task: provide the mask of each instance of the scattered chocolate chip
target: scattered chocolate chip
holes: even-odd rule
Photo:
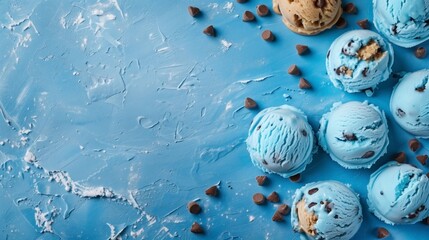
[[[280,198],[277,192],[276,193],[275,191],[271,193],[267,198],[267,200],[273,203],[278,203],[280,200]]]
[[[390,234],[388,230],[382,227],[378,227],[380,228],[377,228],[377,238],[385,238],[389,236]]]
[[[370,158],[374,156],[375,152],[373,151],[368,151],[361,157],[364,158]]]
[[[408,218],[411,219],[413,219],[417,217],[418,216],[414,213],[410,213],[409,215],[408,213]]]
[[[347,25],[347,21],[342,17],[340,17],[337,22],[336,24],[335,24],[338,29],[342,29],[346,27]]]
[[[215,37],[216,36],[216,32],[214,27],[211,25],[207,27],[203,30],[203,33],[209,36]]]
[[[280,204],[282,205],[278,206],[277,211],[278,212],[283,215],[285,215],[289,214],[290,210],[290,207],[286,204]]]
[[[283,215],[280,213],[276,211],[272,217],[272,221],[277,222],[283,222],[284,220]]]
[[[213,186],[212,186],[205,190],[205,193],[206,195],[215,197],[218,196],[219,192],[219,190],[217,186],[215,185]]]
[[[419,47],[417,48],[416,48],[415,52],[415,56],[420,59],[425,58],[426,56],[426,49],[423,47]]]
[[[193,201],[192,201],[188,203],[187,207],[190,213],[195,214],[199,214],[201,212],[201,208],[199,204],[197,202]]]
[[[244,102],[244,104],[245,108],[249,109],[253,109],[257,108],[258,105],[257,104],[252,98],[247,97]]]
[[[399,163],[405,163],[406,161],[406,156],[405,152],[400,152],[395,154],[391,157]]]
[[[308,193],[310,195],[314,194],[315,193],[320,189],[317,188],[313,188],[309,190]]]
[[[257,8],[257,14],[262,17],[266,16],[270,14],[270,10],[269,9],[266,5],[262,4],[260,5],[258,5]]]
[[[399,117],[404,117],[406,113],[401,109],[399,107],[396,112],[396,115]]]
[[[249,11],[245,11],[243,15],[242,20],[244,22],[250,22],[255,20],[255,17],[253,13]]]
[[[248,2],[248,0],[235,0],[239,3],[244,3]]]
[[[338,219],[339,216],[338,215],[334,215],[334,218],[337,219]]]
[[[189,230],[193,233],[200,234],[204,233],[204,230],[201,225],[196,222],[194,222],[191,227],[191,230]]]
[[[257,131],[260,130],[261,126],[260,124],[256,129]]]
[[[416,158],[422,165],[426,165],[426,163],[428,159],[428,155],[420,155],[416,156]]]
[[[311,89],[312,87],[311,83],[307,80],[303,78],[300,78],[299,83],[299,88],[302,89]]]
[[[368,29],[369,27],[369,23],[368,19],[365,19],[357,21],[357,25],[361,28],[364,29]]]
[[[257,175],[256,180],[259,186],[262,186],[266,184],[268,180],[267,176],[258,176]]]
[[[416,86],[415,91],[420,92],[424,92],[425,90],[425,86],[424,85],[422,86],[417,87]]]
[[[420,142],[416,139],[411,139],[410,141],[409,139],[408,145],[411,151],[416,152],[420,147]]]
[[[391,29],[393,34],[396,35],[398,33],[397,30],[397,26],[398,25],[394,24]]]
[[[330,205],[330,202],[326,202],[325,207],[324,208],[327,213],[329,213],[333,210],[332,209]]]
[[[380,195],[384,195],[384,192],[382,191],[380,191]]]
[[[424,219],[423,218],[423,223],[427,225],[429,225],[429,217],[428,217]]]
[[[355,14],[357,13],[357,9],[355,5],[352,3],[347,3],[344,7],[343,9],[345,13],[351,14]]]
[[[357,139],[356,135],[353,133],[343,133],[343,138],[347,141],[356,141]]]
[[[290,177],[289,176],[290,181],[295,182],[299,182],[301,178],[301,175],[299,174],[295,174],[297,175],[294,175]]]
[[[273,33],[269,30],[266,30],[262,32],[262,38],[266,41],[271,42],[275,40],[275,37]]]
[[[327,53],[326,58],[329,58],[330,54],[330,49]]]
[[[288,68],[288,73],[292,75],[300,75],[301,73],[300,69],[294,64],[292,65]]]
[[[308,206],[308,208],[310,208],[318,204],[314,202],[311,202]]]
[[[366,67],[362,70],[362,75],[365,77],[367,77],[367,72],[368,74],[369,69],[370,68]]]
[[[265,203],[266,199],[264,195],[260,193],[257,193],[253,195],[253,202],[258,205],[261,205]]]
[[[268,165],[268,163],[265,159],[263,161],[262,159],[262,163],[265,165]]]
[[[189,5],[188,10],[189,14],[193,17],[197,16],[200,12],[200,9],[198,7],[190,6]]]
[[[302,129],[300,130],[302,131],[300,131],[303,136],[306,137],[308,135],[306,130]]]
[[[326,5],[326,0],[314,0],[315,4],[316,7],[320,8],[324,8]]]
[[[308,46],[304,45],[298,44],[297,43],[296,48],[298,55],[303,55],[307,53],[309,49]]]
[[[425,206],[423,205],[422,205],[415,211],[418,212],[423,212],[421,211],[425,210]]]

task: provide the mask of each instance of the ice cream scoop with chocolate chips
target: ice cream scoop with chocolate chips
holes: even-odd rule
[[[301,233],[304,239],[328,239],[347,240],[352,238],[360,228],[363,219],[362,214],[362,208],[357,195],[348,186],[336,181],[322,181],[318,182],[310,183],[299,189],[295,193],[291,213],[291,223],[294,230]]]
[[[389,43],[384,40],[381,36],[374,32],[367,30],[355,30],[346,33],[337,38],[332,44],[327,54],[326,65],[327,72],[331,81],[335,87],[342,89],[350,93],[360,92],[364,92],[369,96],[373,95],[374,90],[379,83],[387,80],[391,72],[394,58],[393,49]]]

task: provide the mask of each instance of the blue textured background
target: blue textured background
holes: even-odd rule
[[[241,22],[241,15],[246,9],[256,13],[256,5],[263,3],[271,6],[271,1],[253,0],[241,5],[233,1],[112,0],[100,1],[12,0],[0,2],[0,116],[5,121],[0,121],[0,234],[2,239],[102,239],[120,237],[127,239],[299,239],[298,234],[292,232],[288,215],[284,223],[271,222],[271,217],[276,208],[273,204],[258,206],[252,203],[252,193],[279,191],[282,202],[290,204],[293,191],[307,182],[332,179],[348,183],[360,194],[364,210],[364,222],[355,239],[375,239],[375,227],[385,226],[395,239],[426,239],[429,227],[420,223],[410,226],[387,226],[366,210],[366,187],[370,174],[399,150],[407,151],[409,161],[421,167],[407,147],[407,142],[411,137],[395,124],[387,106],[395,79],[382,83],[371,99],[362,94],[347,94],[333,87],[325,72],[325,56],[331,42],[343,32],[357,28],[356,21],[364,18],[373,19],[369,0],[354,1],[359,10],[359,15],[344,15],[349,23],[348,28],[330,30],[316,36],[307,37],[294,34],[282,24],[280,16],[274,14],[251,23]],[[386,112],[390,128],[388,153],[369,170],[345,170],[335,163],[320,149],[313,162],[303,174],[302,182],[296,183],[270,174],[270,186],[259,187],[254,178],[262,173],[251,164],[244,142],[251,119],[257,112],[242,108],[244,97],[253,97],[262,108],[284,104],[290,104],[300,108],[307,114],[314,129],[318,129],[319,118],[337,101],[366,100],[379,106]],[[428,58],[421,60],[414,58],[413,49],[395,48],[394,72],[417,70],[429,66]],[[288,75],[286,71],[291,64],[297,64],[315,89],[304,91],[298,88],[298,78]],[[204,211],[197,216],[187,213],[186,203],[197,198]],[[220,182],[220,198],[209,198],[203,193],[206,188]],[[202,236],[193,235],[189,230],[193,221],[201,222],[207,233]],[[264,29],[271,29],[278,39],[272,43],[264,42],[260,36]],[[308,56],[297,56],[294,44],[307,44],[312,51]],[[202,30],[212,23],[219,34],[215,39],[202,34]],[[188,4],[199,7],[203,14],[198,18],[192,18],[187,11]],[[426,140],[418,154],[427,154],[429,145]],[[36,161],[28,161],[33,154]]]

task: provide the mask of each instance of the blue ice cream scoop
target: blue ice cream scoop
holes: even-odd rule
[[[265,109],[256,115],[253,120],[248,133],[248,137],[246,141],[247,145],[247,149],[250,154],[251,159],[254,165],[268,173],[276,173],[284,177],[289,177],[297,174],[305,170],[307,164],[311,163],[313,154],[317,149],[313,132],[304,113],[300,110],[294,107],[287,105],[283,105],[278,107],[273,107]]]
[[[367,201],[369,206],[369,210],[374,213],[376,217],[387,223],[392,225],[397,224],[412,224],[420,221],[429,216],[429,179],[425,173],[420,169],[408,164],[402,164],[395,162],[388,162],[371,175],[369,183],[367,187],[368,191],[368,197]]]
[[[291,223],[294,230],[302,234],[302,239],[324,239],[347,240],[352,238],[359,229],[363,220],[362,209],[358,196],[352,189],[342,183],[335,181],[322,181],[310,183],[299,189],[295,193],[293,200],[291,215]]]
[[[393,116],[397,123],[404,129],[417,137],[425,138],[429,138],[429,69],[424,69],[415,72],[409,73],[403,76],[393,90],[390,101],[390,109]]]
[[[392,43],[399,46],[408,48],[413,47],[429,39],[429,0],[398,0],[394,1],[384,0],[373,0],[373,21],[377,30]]]
[[[320,128],[318,132],[318,138],[320,146],[329,154],[331,158],[342,166],[350,169],[369,168],[383,155],[387,152],[387,147],[389,143],[388,132],[388,127],[384,112],[380,111],[378,107],[368,103],[367,101],[363,102],[352,101],[343,104],[342,102],[335,103],[329,112],[323,115],[320,121]]]
[[[353,30],[345,33],[337,38],[331,45],[327,53],[326,68],[329,78],[335,87],[342,89],[350,93],[360,92],[364,92],[369,96],[373,95],[374,90],[379,83],[387,80],[391,72],[394,58],[392,46],[387,42],[377,33],[367,30]]]

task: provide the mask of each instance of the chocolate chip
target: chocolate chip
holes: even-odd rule
[[[406,161],[406,156],[405,152],[400,152],[395,154],[391,157],[399,163],[405,163]]]
[[[399,107],[396,112],[396,115],[399,117],[404,117],[406,113],[401,109]]]
[[[300,130],[302,131],[300,131],[303,136],[306,137],[308,135],[306,130],[302,129]]]
[[[239,3],[244,3],[248,2],[248,0],[235,0]]]
[[[308,193],[310,195],[314,194],[315,193],[320,189],[317,188],[313,188],[309,190]]]
[[[395,35],[398,34],[397,30],[397,26],[398,25],[394,24],[391,29],[393,34]]]
[[[429,171],[426,175],[429,179]]]
[[[411,219],[413,219],[417,217],[418,216],[414,213],[410,213],[409,215],[408,213],[408,218]]]
[[[415,87],[415,91],[420,92],[424,92],[425,90],[425,86],[423,85],[424,86],[420,86],[416,88]]]
[[[199,204],[197,202],[193,201],[192,201],[188,203],[187,207],[190,213],[195,214],[199,214],[201,212],[201,208]]]
[[[377,229],[377,238],[385,238],[389,236],[390,235],[389,231],[386,228],[380,227],[378,228]]]
[[[374,156],[375,152],[373,151],[368,151],[361,157],[364,158],[370,158]]]
[[[423,223],[427,225],[429,225],[429,217],[428,217],[424,219],[423,218]]]
[[[346,27],[347,25],[347,21],[342,17],[340,17],[336,23],[337,24],[335,24],[338,29],[342,29]]]
[[[283,222],[284,220],[283,215],[280,213],[276,211],[272,217],[272,221],[277,222]]]
[[[425,27],[429,26],[429,19],[427,20],[425,20]]]
[[[415,211],[418,212],[423,212],[421,211],[425,210],[425,206],[423,205],[422,205]]]
[[[380,191],[380,195],[384,195],[384,192],[382,191]]]
[[[266,160],[262,160],[262,162],[264,165],[268,165],[268,162]]]
[[[426,165],[426,163],[428,159],[428,155],[420,155],[416,156],[416,158],[422,165]]]
[[[294,64],[292,65],[288,68],[288,73],[292,75],[300,75],[301,73],[300,69]]]
[[[280,204],[282,205],[278,206],[277,211],[278,212],[283,215],[285,215],[289,214],[290,210],[290,207],[286,204]]]
[[[266,176],[258,176],[257,175],[256,180],[259,186],[263,186],[264,185],[268,182],[268,177]]]
[[[290,177],[289,176],[290,181],[295,182],[299,182],[301,178],[301,175],[299,174],[295,174],[297,175],[294,175]]]
[[[262,4],[260,5],[258,5],[257,8],[257,14],[262,17],[266,16],[270,14],[269,8],[266,5]]]
[[[311,89],[312,87],[311,83],[307,80],[303,78],[300,78],[299,83],[299,88],[302,89]]]
[[[200,234],[204,233],[204,230],[201,225],[196,222],[194,222],[191,227],[191,231],[190,229],[191,232],[196,234]]]
[[[218,188],[215,184],[214,186],[212,186],[205,190],[205,193],[206,195],[215,197],[218,196],[219,192]]]
[[[357,23],[358,26],[363,29],[368,29],[369,27],[369,23],[368,19],[362,19],[364,20],[359,20]]]
[[[343,133],[343,138],[347,141],[356,141],[357,139],[356,135],[353,133]]]
[[[327,53],[326,58],[329,58],[330,54],[330,49]]]
[[[246,99],[245,97],[244,106],[245,108],[250,109],[254,109],[258,107],[257,103],[251,98],[247,97]]]
[[[245,11],[243,15],[242,20],[244,22],[250,22],[255,20],[255,17],[253,13],[249,11]]]
[[[362,70],[362,75],[365,77],[367,77],[367,74],[369,69],[370,68],[366,67]]]
[[[190,6],[189,5],[188,10],[189,14],[193,17],[197,16],[200,12],[200,9],[198,7]]]
[[[338,219],[339,216],[338,215],[334,215],[334,218],[337,219]]]
[[[332,209],[330,205],[330,202],[326,202],[325,207],[324,208],[327,213],[329,213],[333,210]]]
[[[260,193],[257,193],[253,195],[253,202],[258,205],[261,205],[265,203],[266,199],[264,195]]]
[[[260,124],[256,129],[257,131],[260,130],[261,126]]]
[[[326,5],[326,0],[313,0],[315,4],[316,7],[320,8],[324,8]]]
[[[303,55],[307,53],[309,49],[308,46],[304,45],[298,44],[297,43],[296,48],[298,55]]]
[[[351,14],[355,14],[357,13],[357,9],[355,5],[352,3],[347,3],[344,7],[343,9],[345,13]]]
[[[415,56],[420,59],[425,58],[426,56],[426,49],[423,47],[419,47],[417,48],[416,48],[415,52]]]
[[[216,36],[216,32],[214,27],[211,25],[207,27],[203,30],[203,33],[209,36],[215,37]]]
[[[271,42],[275,40],[275,37],[273,33],[269,30],[266,30],[262,32],[262,38],[266,41]]]
[[[280,200],[280,198],[277,192],[276,193],[275,191],[271,193],[267,198],[267,200],[273,203],[278,203]]]
[[[416,152],[420,147],[420,142],[416,139],[411,139],[410,141],[409,139],[408,145],[411,151]]]
[[[308,206],[308,208],[310,208],[318,204],[314,202],[311,202]]]

